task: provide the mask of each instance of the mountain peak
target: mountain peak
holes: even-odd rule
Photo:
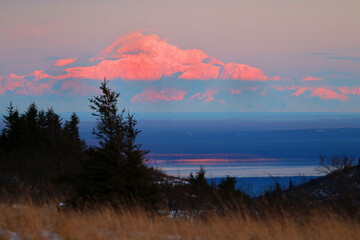
[[[177,79],[196,80],[223,79],[240,80],[269,80],[259,69],[243,64],[233,63],[225,64],[221,61],[208,55],[201,50],[197,49],[183,50],[171,44],[154,34],[148,35],[144,35],[140,33],[132,33],[121,37],[108,47],[101,51],[96,57],[89,59],[90,62],[97,60],[100,61],[97,65],[86,67],[78,67],[65,69],[69,77],[96,79],[103,79],[104,76],[111,80],[115,79],[130,80],[148,80],[152,81],[161,79],[163,77],[173,77],[175,73],[181,72]]]

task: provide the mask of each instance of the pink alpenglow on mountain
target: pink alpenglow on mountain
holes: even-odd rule
[[[60,59],[55,62],[54,66],[63,66],[73,63],[78,59],[76,58],[72,58],[68,59]]]
[[[133,33],[122,37],[117,40],[111,45],[102,51],[95,57],[88,61],[99,61],[96,65],[87,67],[77,67],[64,69],[68,77],[95,79],[102,80],[106,76],[109,80],[118,79],[133,81],[134,80],[151,81],[158,80],[164,77],[170,77],[179,74],[177,79],[196,80],[223,79],[253,81],[269,80],[261,70],[249,66],[245,64],[231,63],[226,64],[214,58],[209,56],[199,49],[183,50],[162,40],[156,35],[143,35],[140,33]]]
[[[349,101],[349,97],[343,94],[341,94],[329,89],[321,87],[301,87],[293,86],[287,89],[296,90],[292,95],[298,97],[304,93],[304,92],[308,90],[312,93],[308,96],[314,97],[318,97],[323,100],[334,100],[345,101]]]
[[[350,87],[344,86],[342,87],[338,87],[338,89],[342,94],[347,95],[353,94],[354,95],[360,95],[360,86],[356,87]]]
[[[21,78],[13,78],[18,75],[12,74],[8,74],[0,83],[0,94],[2,94],[6,92],[7,91],[13,91],[17,88],[22,88],[25,86],[25,82],[27,82]],[[9,77],[12,77],[11,80],[6,79]]]
[[[17,90],[15,93],[15,94],[24,95],[41,95],[54,93],[54,91],[50,88],[53,86],[43,83],[37,85],[33,84],[30,84],[29,82],[24,85],[26,86],[22,88]]]
[[[349,99],[349,97],[345,95],[340,94],[328,89],[322,88],[318,88],[315,90],[313,90],[311,96],[318,96],[320,99],[327,100],[333,99],[343,101],[348,101]]]
[[[81,66],[79,61],[75,58],[61,59],[57,60],[54,65],[58,67],[65,66],[63,72],[58,75],[52,76],[42,71],[35,71],[29,74],[21,76],[14,74],[10,74],[0,79],[0,94],[10,91],[17,94],[36,95],[48,93],[78,93],[82,95],[90,94],[95,90],[90,87],[88,89],[84,83],[75,82],[71,85],[69,81],[73,81],[76,79],[84,79],[101,80],[105,77],[110,80],[141,81],[154,81],[169,77],[170,79],[189,80],[230,80],[257,81],[272,80],[265,75],[261,70],[244,64],[232,63],[225,64],[221,61],[208,55],[201,50],[197,49],[183,50],[171,44],[155,35],[144,35],[140,33],[131,33],[120,38],[108,47],[103,50],[96,56],[90,59],[90,66]],[[169,90],[147,90],[139,94],[137,98],[133,98],[134,101],[163,101],[178,100],[184,96],[186,92],[173,89]],[[214,100],[212,95],[217,94],[212,91],[207,91],[197,98],[206,102]],[[79,63],[77,67],[66,67],[67,64]],[[55,82],[59,82],[55,85],[56,91],[53,88]]]
[[[252,86],[250,87],[243,87],[240,89],[232,89],[228,90],[232,95],[244,93],[243,92],[249,91],[254,92],[258,90],[258,86]]]
[[[187,91],[180,90],[176,89],[167,89],[159,90],[151,89],[147,89],[142,92],[135,95],[131,100],[131,102],[151,102],[172,101],[176,101],[183,100],[184,97],[187,92]]]
[[[82,96],[89,95],[96,93],[99,91],[97,87],[89,87],[82,83],[80,83],[75,80],[61,81],[66,78],[66,76],[60,75],[55,77],[42,72],[38,70],[26,75],[20,76],[13,74],[9,74],[1,80],[0,78],[0,95],[5,93],[7,91],[13,92],[18,95],[32,95],[57,94],[73,94],[77,93]],[[57,81],[62,87],[55,91],[52,88]]]
[[[304,78],[300,81],[320,81],[324,79],[322,78],[315,78],[311,76],[309,76]]]
[[[304,93],[307,89],[308,91],[308,88],[300,87],[293,93],[292,94],[293,96],[297,96],[297,97]]]
[[[254,81],[259,80],[257,81],[262,81],[269,80],[269,78],[263,74],[261,70],[257,69],[258,68],[251,67],[245,64],[233,63],[229,63],[225,65],[224,64],[224,69],[220,76],[219,75],[219,79],[230,80],[237,80]]]
[[[82,83],[81,83],[74,81],[64,81],[61,88],[57,91],[60,93],[66,92],[70,94],[78,94],[82,96],[87,96],[96,94],[100,94],[100,89],[96,87],[89,87]]]
[[[44,73],[41,71],[34,71],[33,73],[22,76],[19,76],[15,74],[8,74],[5,78],[1,80],[0,85],[0,94],[2,94],[6,92],[7,91],[15,91],[15,89],[17,89],[15,93],[15,94],[26,95],[40,95],[45,92],[44,91],[39,89],[43,89],[46,84],[42,83],[42,84],[37,83],[38,80],[49,77],[49,75]],[[30,81],[24,78],[32,78],[33,80],[34,81]]]
[[[280,97],[292,99],[296,97],[306,102],[306,99],[316,98],[326,101],[331,105],[331,100],[346,102],[357,101],[356,95],[360,95],[360,86],[348,87],[349,86],[335,87],[321,85],[323,78],[308,76],[302,79],[292,80],[288,78],[279,76],[271,77],[266,76],[260,69],[243,64],[231,62],[225,63],[199,49],[183,50],[154,34],[150,35],[144,35],[140,33],[132,33],[121,37],[108,47],[101,51],[88,61],[82,57],[76,58],[59,59],[46,72],[38,70],[26,75],[9,74],[5,76],[0,76],[0,95],[12,94],[17,95],[72,95],[87,96],[99,93],[97,81],[105,79],[116,81],[115,85],[124,93],[124,101],[130,101],[134,103],[155,103],[162,102],[161,106],[167,102],[195,101],[207,107],[216,106],[220,103],[228,105],[236,105],[240,99],[244,103],[265,97],[269,100]]]
[[[10,74],[5,77],[0,83],[0,94],[2,94],[6,92],[7,91],[15,91],[15,94],[22,95],[41,95],[52,92],[51,90],[52,84],[42,83],[41,84],[38,80],[49,77],[50,76],[41,72],[43,71],[35,71],[35,72],[23,76],[19,76],[14,74]],[[24,78],[33,78],[33,81],[27,80]]]
[[[33,72],[32,73],[21,76],[19,76],[15,74],[8,74],[5,78],[5,80],[12,81],[16,79],[19,80],[19,79],[23,79],[26,81],[38,81],[38,80],[50,78],[51,79],[62,79],[65,77],[61,75],[54,77],[47,74],[42,71],[38,70],[37,70]],[[28,80],[25,80],[26,79]],[[32,80],[29,80],[30,79]]]
[[[241,94],[242,91],[238,89],[231,89],[230,92],[232,95],[237,94]]]
[[[276,81],[288,81],[291,79],[289,78],[278,76],[274,76],[276,77],[272,77],[271,80]]]
[[[216,90],[208,90],[204,93],[199,92],[192,96],[191,99],[192,100],[199,100],[205,102],[209,102],[214,100],[214,95],[215,95],[220,91]]]

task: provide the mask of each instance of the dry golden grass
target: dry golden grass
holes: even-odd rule
[[[173,219],[155,214],[150,214],[140,210],[116,212],[110,208],[106,208],[86,213],[69,210],[59,212],[56,207],[44,206],[40,207],[28,204],[14,206],[0,205],[0,239],[250,239],[349,239],[360,239],[360,225],[358,221],[343,217],[331,212],[317,211],[302,217],[295,217],[286,213],[281,216],[275,216],[265,219],[256,219],[247,215],[229,214],[225,216],[214,215],[203,218]]]

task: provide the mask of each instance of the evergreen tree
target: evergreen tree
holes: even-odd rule
[[[79,126],[80,120],[76,113],[74,111],[71,116],[69,121],[66,121],[65,124],[64,129],[65,133],[69,139],[68,144],[72,144],[76,146],[70,146],[76,151],[80,150],[82,151],[86,149],[86,145],[84,141],[80,139]]]
[[[46,125],[46,115],[44,110],[42,109],[38,111],[38,124],[40,129],[45,129]]]
[[[78,125],[79,120],[75,113],[73,114],[70,121],[62,129],[61,117],[51,108],[46,111],[39,110],[35,103],[31,103],[24,113],[20,114],[14,107],[11,102],[7,109],[7,113],[4,117],[5,126],[2,132],[0,143],[0,185],[10,193],[19,192],[20,189],[26,188],[30,194],[41,195],[47,195],[52,194],[51,191],[59,191],[58,185],[55,187],[52,180],[60,175],[68,175],[76,173],[79,168],[79,163],[85,148],[85,143],[79,139]],[[66,192],[63,187],[61,191]]]
[[[14,107],[11,101],[10,104],[7,108],[7,115],[3,115],[5,126],[2,131],[2,141],[1,145],[5,148],[9,149],[15,147],[16,143],[15,143],[18,137],[18,128],[20,115],[18,110],[14,108]]]
[[[200,170],[196,172],[196,173],[195,177],[191,172],[188,178],[188,179],[191,185],[202,187],[203,186],[209,186],[207,181],[205,177],[206,173],[206,171],[203,166],[200,166]]]
[[[23,115],[24,119],[26,122],[29,130],[34,131],[38,128],[38,109],[35,103],[31,103],[28,108],[26,112]]]
[[[218,186],[219,189],[224,191],[226,193],[233,193],[237,190],[235,190],[236,178],[234,177],[230,177],[228,174],[225,179],[222,179]]]
[[[48,109],[45,114],[45,125],[48,130],[51,134],[55,134],[55,133],[60,131],[61,129],[62,124],[62,120],[60,116],[56,113],[55,112],[53,108],[52,107]]]
[[[73,112],[70,118],[70,121],[66,121],[65,124],[65,128],[64,126],[65,131],[66,131],[72,136],[77,139],[79,139],[79,129],[78,124],[80,123],[80,119],[79,118],[76,114],[77,113]]]
[[[62,125],[62,120],[60,116],[56,113],[55,112],[53,108],[50,108],[46,111],[45,116],[45,125],[46,143],[45,145],[47,149],[47,151],[53,152],[60,151],[61,145],[60,145]]]
[[[126,203],[130,203],[134,201],[145,206],[154,206],[157,189],[154,183],[153,169],[147,167],[144,162],[147,151],[142,150],[140,145],[135,143],[136,137],[140,131],[136,127],[136,121],[133,114],[129,114],[124,118],[125,109],[118,111],[117,102],[120,94],[113,91],[108,87],[108,81],[104,80],[101,85],[102,95],[89,99],[90,103],[90,108],[94,111],[93,115],[97,117],[97,124],[93,132],[99,140],[100,146],[88,149],[88,157],[83,161],[81,174],[79,176],[76,187],[77,195],[73,202],[92,205],[96,204],[109,203],[117,208],[119,202]]]
[[[31,103],[24,114],[22,114],[22,120],[23,126],[22,126],[24,133],[22,136],[24,140],[23,144],[28,148],[38,148],[40,143],[40,131],[38,121],[38,109],[35,103]]]
[[[117,154],[121,153],[124,149],[125,129],[124,116],[125,108],[119,113],[117,106],[117,102],[120,94],[113,91],[107,86],[108,82],[106,78],[100,87],[103,94],[90,99],[90,107],[94,112],[91,114],[97,118],[98,122],[96,127],[97,128],[93,130],[93,134],[97,136],[100,145],[103,150]]]
[[[291,181],[290,179],[289,186],[289,190],[292,190],[294,186],[293,185],[292,179]]]

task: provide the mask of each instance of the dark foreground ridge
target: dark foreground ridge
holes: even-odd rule
[[[308,182],[292,188],[284,192],[290,197],[288,198],[296,200],[302,196],[306,196],[309,201],[337,201],[341,202],[346,200],[352,202],[352,204],[360,205],[360,165],[356,165],[348,168],[344,170],[334,172],[322,177],[316,179],[312,179]]]

